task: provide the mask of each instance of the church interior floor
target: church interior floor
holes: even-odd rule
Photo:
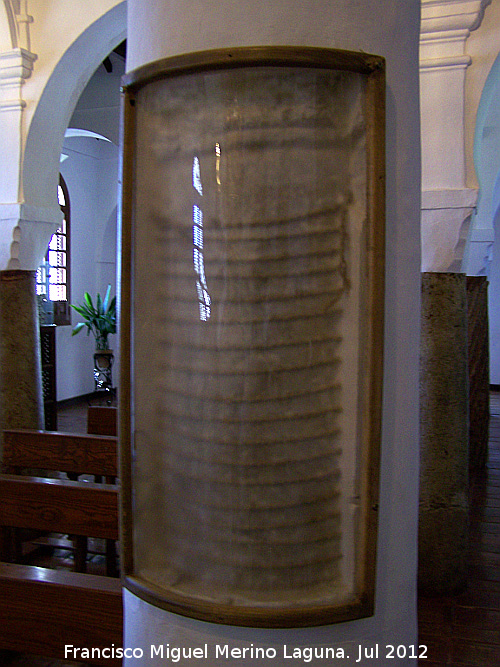
[[[483,479],[475,484],[470,495],[470,527],[471,543],[470,570],[467,590],[460,595],[435,598],[420,598],[418,604],[419,626],[419,644],[428,645],[427,659],[419,661],[419,666],[434,667],[493,667],[500,664],[500,392],[492,392],[490,396],[490,442],[487,469]],[[40,658],[21,654],[0,654],[0,667],[84,667],[85,663],[79,663]],[[58,429],[73,432],[86,432],[86,401],[61,407],[58,414]],[[60,567],[71,566],[69,560],[60,564]],[[99,568],[99,559],[96,558],[95,568]]]
[[[419,643],[428,645],[428,659],[419,661],[419,666],[434,667],[493,667],[500,664],[500,392],[491,392],[490,397],[490,431],[487,467],[483,478],[475,482],[470,492],[470,548],[468,587],[461,595],[438,598],[420,598],[418,606],[419,624]]]

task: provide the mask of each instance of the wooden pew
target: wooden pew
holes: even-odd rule
[[[118,411],[116,406],[88,406],[87,411],[87,433],[90,434],[105,436],[117,436],[117,419]],[[107,563],[116,563],[116,544],[108,539],[106,543]],[[109,477],[106,481],[110,482]]]
[[[18,473],[22,468],[36,468],[53,471],[61,471],[75,475],[84,474],[100,475],[115,478],[117,474],[117,437],[47,431],[16,429],[11,429],[3,431],[3,463],[6,471]]]
[[[108,436],[80,435],[70,433],[17,429],[4,430],[3,455],[3,472],[19,474],[26,469],[38,469],[65,472],[73,479],[82,474],[91,474],[101,479],[104,475],[107,483],[114,483],[117,475],[117,438]],[[86,572],[87,539],[83,535],[75,540],[76,552],[75,565],[78,572]],[[115,540],[106,539],[106,555],[107,575],[117,576]]]
[[[89,406],[87,410],[87,434],[93,434],[115,436],[117,435],[117,408],[113,406]]]
[[[66,480],[1,474],[0,479],[0,525],[18,528],[28,528],[51,532],[67,533],[118,540],[118,491],[116,486]]]
[[[64,645],[92,648],[123,647],[122,595],[120,580],[107,577],[0,562],[0,649],[33,654],[61,660],[65,658]],[[121,660],[87,658],[84,663],[119,667]]]
[[[106,577],[2,562],[0,568],[0,649],[19,651],[63,659],[65,645],[90,648],[122,647],[122,606],[120,581]],[[113,539],[118,539],[118,491],[115,486],[65,480],[37,478],[0,474],[0,525],[3,531],[12,528],[27,528]],[[98,665],[119,665],[122,661],[96,655],[85,660]],[[10,553],[2,553],[7,559]]]

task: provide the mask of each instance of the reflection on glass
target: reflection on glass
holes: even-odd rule
[[[195,272],[199,278],[196,281],[196,287],[199,305],[199,316],[201,321],[206,321],[210,318],[211,312],[211,301],[206,281],[203,252],[203,213],[200,207],[195,204],[193,207],[193,260]],[[193,186],[201,197],[203,194],[199,160],[196,156],[193,161]]]
[[[220,145],[218,142],[215,144],[216,162],[215,168],[216,174],[216,182],[219,187],[221,185],[220,174],[220,162],[221,154]]]
[[[362,77],[351,73],[263,67],[237,71],[219,71],[155,82],[141,91],[138,99],[137,202],[134,354],[136,373],[134,417],[135,424],[134,557],[138,575],[154,585],[225,604],[281,604],[292,598],[305,604],[349,599],[355,588],[357,505],[350,500],[359,496],[356,462],[359,421],[356,392],[361,371],[357,347],[362,323],[357,313],[362,291],[359,247],[364,234],[366,179]]]
[[[196,190],[202,197],[203,194],[202,185],[201,180],[200,165],[198,157],[195,156],[193,162],[193,186]]]

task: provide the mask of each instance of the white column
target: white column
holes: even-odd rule
[[[466,71],[472,59],[466,54],[466,41],[471,31],[479,26],[486,7],[492,0],[422,0],[422,12],[420,46],[420,70],[422,149],[422,271],[461,271],[465,245],[469,230],[471,216],[477,201],[477,190],[467,187],[465,164],[464,111],[464,95]]]
[[[160,0],[154,3],[137,0],[128,0],[128,68],[134,68],[163,57],[205,49],[255,45],[302,45],[340,48],[383,55],[388,61],[387,177],[387,235],[386,340],[382,462],[376,605],[374,617],[316,628],[278,630],[243,628],[203,622],[164,611],[126,591],[125,598],[125,645],[130,648],[143,647],[145,654],[144,665],[164,665],[167,647],[207,647],[206,667],[222,664],[216,653],[216,646],[250,650],[252,646],[276,649],[276,659],[238,659],[239,664],[253,666],[298,664],[300,659],[291,660],[283,654],[295,647],[337,647],[345,651],[341,665],[370,664],[371,659],[358,663],[359,646],[369,651],[377,644],[382,653],[387,644],[413,646],[416,642],[415,596],[418,498],[418,346],[420,287],[420,156],[418,103],[418,67],[419,1],[392,0],[312,0],[276,0],[272,2],[176,0]],[[416,665],[409,649],[405,659],[398,659],[398,665]],[[158,652],[150,659],[151,646],[164,647],[164,660]],[[138,660],[130,659],[124,663],[131,666]],[[381,665],[386,655],[379,655]]]
[[[30,50],[29,25],[33,19],[27,12],[27,1],[19,3],[7,2],[5,8],[9,18],[11,49],[0,53],[0,135],[2,139],[0,147],[0,162],[2,166],[2,177],[0,181],[0,269],[35,269],[39,260],[43,255],[43,246],[47,244],[51,232],[55,230],[54,223],[61,218],[53,211],[36,211],[22,204],[22,165],[24,145],[23,113],[27,103],[23,98],[23,88],[25,81],[31,77],[37,55]]]
[[[22,113],[26,104],[22,97],[22,87],[24,82],[31,74],[36,55],[18,47],[9,51],[0,53],[0,131],[2,138],[0,153],[2,157],[3,170],[0,200],[5,201],[17,201],[19,185],[19,167],[22,154]]]
[[[62,223],[62,214],[54,192],[54,207],[38,207],[17,203],[0,204],[0,267],[8,269],[36,270],[44,257],[50,237]]]

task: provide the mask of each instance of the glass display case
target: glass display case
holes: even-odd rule
[[[375,56],[324,49],[275,47],[194,53],[151,64],[123,78],[123,122],[122,281],[120,304],[122,383],[120,388],[123,507],[124,583],[131,591],[174,612],[210,621],[253,626],[278,627],[323,624],[371,615],[374,602],[379,451],[381,415],[384,286],[384,60]]]

